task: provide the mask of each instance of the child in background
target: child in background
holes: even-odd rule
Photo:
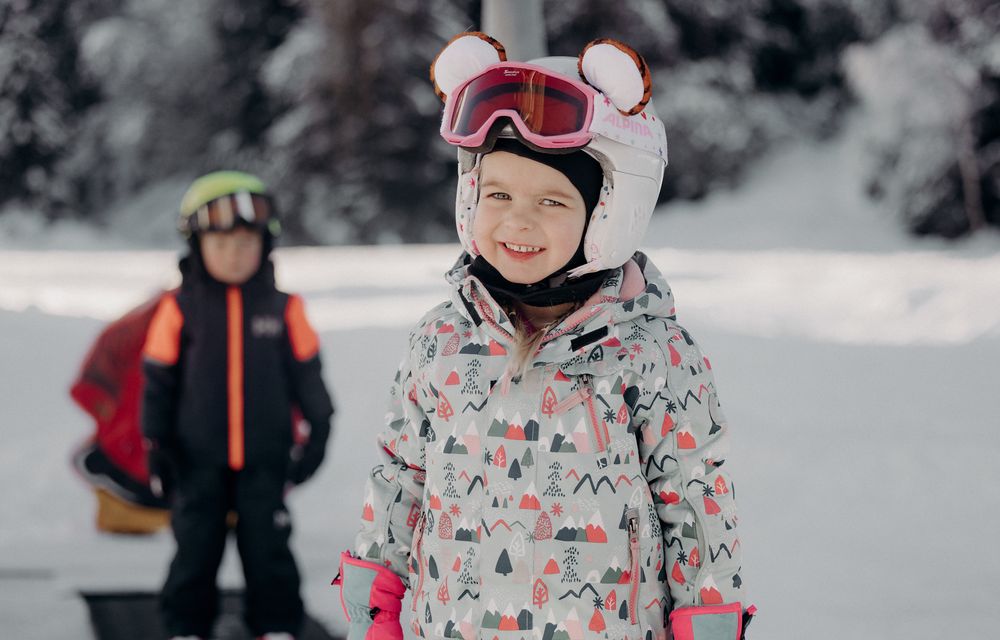
[[[393,387],[387,425],[378,438],[379,463],[368,482],[355,549],[342,555],[339,582],[352,640],[401,638],[402,596],[410,587],[413,632],[423,638],[539,638],[543,640],[619,639],[738,640],[754,610],[745,603],[733,483],[725,470],[729,428],[720,410],[710,364],[688,332],[677,323],[670,288],[648,258],[637,249],[657,199],[667,155],[664,129],[651,110],[649,73],[638,53],[616,41],[594,40],[577,59],[548,57],[531,64],[507,62],[502,45],[482,34],[469,33],[452,40],[431,66],[436,90],[446,100],[441,135],[459,150],[456,226],[467,254],[448,274],[452,298],[426,314],[415,329]]]
[[[269,254],[280,227],[264,184],[253,175],[225,170],[196,179],[182,199],[179,228],[188,238],[190,251],[180,262],[182,281],[179,291],[164,296],[152,321],[144,350],[144,388],[142,422],[153,490],[163,495],[176,484],[171,523],[178,547],[161,594],[161,610],[168,633],[173,637],[208,638],[218,611],[219,595],[216,580],[228,533],[227,513],[236,512],[235,532],[246,583],[245,620],[256,638],[289,639],[298,634],[304,618],[299,572],[289,546],[291,520],[283,500],[287,485],[302,483],[315,473],[324,457],[334,407],[322,379],[318,337],[306,318],[302,298],[277,290]],[[293,429],[294,411],[300,411],[309,428],[307,439],[297,438]]]

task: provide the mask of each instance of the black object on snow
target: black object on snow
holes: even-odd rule
[[[122,591],[118,592],[80,592],[88,607],[95,640],[168,640],[160,620],[157,592]],[[212,638],[216,640],[253,640],[242,620],[242,590],[223,590],[219,615]],[[337,640],[315,620],[307,615],[299,640]]]
[[[119,498],[131,504],[152,508],[165,509],[169,508],[169,501],[155,496],[147,485],[136,480],[113,462],[96,442],[88,442],[73,452],[72,464],[85,480],[95,487],[104,489]]]

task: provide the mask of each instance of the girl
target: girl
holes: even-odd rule
[[[737,640],[754,608],[744,611],[733,482],[724,471],[728,427],[720,411],[709,361],[675,319],[670,287],[637,247],[656,202],[666,158],[665,132],[649,106],[650,78],[642,59],[626,45],[606,40],[590,43],[578,60],[548,58],[529,64],[506,62],[503,46],[483,34],[469,33],[452,40],[431,66],[436,90],[446,99],[441,135],[458,149],[457,230],[467,253],[448,275],[452,299],[430,311],[410,334],[410,347],[395,380],[387,426],[378,439],[382,462],[371,472],[354,553],[343,553],[339,583],[352,640],[402,638],[400,620],[405,580],[410,589],[413,633],[427,638],[656,639]]]

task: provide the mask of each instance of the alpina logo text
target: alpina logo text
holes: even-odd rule
[[[652,137],[652,133],[647,125],[615,113],[610,113],[602,120],[619,129],[625,130],[644,137]]]

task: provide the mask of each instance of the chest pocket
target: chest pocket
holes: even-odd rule
[[[582,416],[582,422],[576,421],[574,437],[577,441],[582,424],[586,432],[591,451],[596,454],[598,467],[603,469],[609,465],[628,464],[636,454],[637,448],[630,398],[631,391],[627,384],[626,365],[622,361],[603,362],[599,374],[585,364],[559,372],[555,379],[570,382],[575,377],[577,383],[575,389],[560,397],[559,384],[554,384],[546,391],[541,412],[550,413],[555,417],[573,414],[572,420],[577,420],[576,416]]]
[[[589,427],[588,433],[593,449],[604,462],[598,465],[602,467],[607,466],[607,452],[610,447],[610,435],[604,417],[598,413],[595,398],[596,394],[593,383],[593,377],[589,374],[582,374],[580,378],[579,389],[551,407],[552,413],[556,415],[561,415],[565,414],[578,405],[582,405],[586,421]]]

